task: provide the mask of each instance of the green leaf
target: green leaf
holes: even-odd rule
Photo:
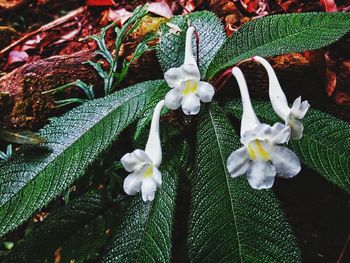
[[[202,78],[205,79],[205,74],[209,65],[218,49],[222,46],[226,38],[223,27],[220,20],[213,13],[206,11],[202,11],[200,12],[195,12],[185,16],[176,16],[171,19],[169,23],[163,24],[160,28],[160,42],[157,48],[159,61],[164,72],[173,67],[178,67],[182,65],[184,61],[186,31],[189,25],[194,26],[198,30],[199,38],[199,66]],[[178,26],[181,30],[180,34],[175,34],[172,25]],[[193,41],[193,53],[196,58],[196,41]]]
[[[277,262],[301,262],[300,253],[295,244],[295,239],[274,195],[270,190],[255,190],[250,187],[245,176],[233,179],[228,174],[226,166],[227,159],[232,152],[240,146],[239,140],[228,120],[219,107],[213,103],[208,110],[203,109],[202,115],[200,116],[197,137],[195,172],[192,181],[193,186],[192,197],[192,211],[189,224],[189,249],[191,262]]]
[[[47,204],[53,199],[64,192],[75,180],[83,175],[87,169],[116,138],[120,132],[141,115],[148,104],[163,98],[168,88],[163,81],[149,81],[130,87],[105,98],[90,101],[74,109],[60,118],[54,119],[50,125],[40,131],[40,136],[47,140],[46,146],[50,149],[50,152],[37,148],[28,149],[14,156],[8,162],[0,163],[0,236],[15,228],[39,209]]]
[[[320,111],[310,108],[306,115],[302,121],[304,125],[303,139],[296,141],[291,140],[288,145],[293,151],[295,151],[303,163],[318,172],[327,179],[350,193],[350,125],[347,123]],[[254,108],[260,120],[270,124],[282,121],[276,115],[273,110],[270,103],[266,102],[255,102]],[[242,106],[240,101],[234,101],[228,103],[225,108],[228,111],[233,113],[240,118],[242,114]]]
[[[187,152],[186,144],[182,143],[177,143],[172,139],[169,147],[170,141],[167,142],[168,147],[163,153],[168,154],[164,159],[160,168],[163,180],[161,188],[158,189],[154,201],[146,203],[142,201],[140,194],[134,197],[117,234],[114,239],[110,248],[103,259],[103,262],[170,262],[171,250],[171,238],[176,191],[177,183],[180,170],[186,160]]]
[[[326,46],[336,41],[350,30],[350,13],[301,13],[297,14],[273,15],[258,19],[243,25],[233,36],[229,38],[218,52],[210,64],[208,69],[207,76],[209,80],[216,74],[224,69],[234,65],[241,60],[249,58],[253,56],[261,56],[266,57],[295,52],[299,52],[316,49]]]
[[[94,256],[109,238],[107,230],[114,226],[117,221],[115,216],[120,210],[119,204],[126,198],[120,195],[113,198],[109,189],[95,190],[83,195],[68,203],[68,205],[57,210],[51,214],[41,223],[37,223],[25,238],[16,244],[13,251],[6,257],[5,262],[45,262],[45,258],[49,262],[54,262],[54,252],[60,247],[62,262],[69,262],[71,258],[76,262],[81,262]],[[110,219],[113,218],[112,223]]]

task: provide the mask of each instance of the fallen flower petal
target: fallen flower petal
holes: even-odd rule
[[[162,2],[152,2],[147,4],[148,6],[148,11],[157,15],[170,19],[173,15],[172,11],[169,6],[165,1],[160,1]]]
[[[121,8],[117,10],[108,9],[108,20],[111,21],[115,22],[118,24],[122,25],[132,16],[132,12],[127,11],[125,8]]]
[[[27,62],[29,58],[29,55],[24,51],[12,51],[9,53],[8,60],[8,64],[10,65],[14,63],[23,62]]]

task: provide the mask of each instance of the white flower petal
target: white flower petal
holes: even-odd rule
[[[183,112],[187,115],[193,115],[197,114],[200,110],[200,100],[196,94],[189,94],[185,96],[184,96],[181,103]]]
[[[141,181],[142,176],[137,172],[129,174],[124,180],[123,187],[123,188],[126,194],[131,195],[133,195],[139,192],[141,188]]]
[[[307,102],[309,101],[303,101],[301,104],[300,108],[299,109],[300,111],[298,116],[296,116],[300,119],[304,118],[304,117],[306,114],[310,106],[311,105]]]
[[[277,175],[283,177],[288,178],[292,177],[296,175],[300,172],[301,168],[300,162],[296,154],[292,151],[285,147],[281,146],[275,146],[274,149],[270,154],[272,163],[276,169]]]
[[[249,167],[247,171],[247,177],[248,181],[252,188],[260,190],[261,189],[267,189],[271,188],[274,182],[275,177],[276,173],[275,167],[270,164],[269,162],[257,161],[253,161]]]
[[[233,152],[229,157],[227,161],[227,168],[229,173],[232,178],[242,175],[246,172],[249,166],[249,160],[246,148],[245,147],[241,147],[241,148]]]
[[[291,134],[291,128],[281,123],[275,123],[271,128],[271,132],[269,140],[270,140],[270,142],[277,144],[281,144],[285,143],[289,141]]]
[[[183,81],[189,80],[193,80],[198,81],[200,80],[200,73],[197,64],[184,64],[179,68],[181,68],[183,79]]]
[[[241,95],[242,98],[243,110],[242,118],[241,123],[241,128],[240,133],[241,137],[245,136],[245,132],[255,129],[260,123],[258,119],[252,106],[251,102],[247,85],[243,74],[241,70],[237,67],[233,67],[232,72],[233,75],[236,79],[237,80]]]
[[[211,101],[213,97],[215,92],[213,86],[207,82],[201,81],[199,81],[197,90],[197,94],[202,102],[209,102]]]
[[[162,176],[160,171],[155,167],[153,167],[153,180],[156,184],[157,187],[160,187],[162,183]]]
[[[297,119],[290,119],[288,122],[288,124],[291,128],[291,138],[294,140],[298,140],[302,138],[304,127],[302,123],[302,122]]]
[[[304,118],[304,117],[308,110],[310,106],[310,104],[306,101],[301,102],[301,97],[298,97],[294,102],[291,109],[291,113],[293,117],[300,119]]]
[[[170,88],[179,87],[181,84],[185,79],[181,67],[177,67],[179,68],[171,68],[167,71],[165,72],[164,77],[164,78],[167,83]]]
[[[166,94],[165,99],[165,106],[170,109],[172,110],[176,110],[177,109],[181,106],[181,102],[183,95],[181,90],[176,88],[174,89],[172,89]]]
[[[153,201],[153,200],[155,196],[155,192],[157,188],[156,185],[151,176],[151,178],[147,178],[142,180],[141,190],[142,194],[142,197],[143,201]]]
[[[124,155],[121,159],[121,161],[126,171],[130,172],[139,170],[143,167],[145,163],[152,163],[152,162],[145,152],[141,150],[137,149],[132,152],[133,153],[128,153]]]
[[[244,145],[249,145],[247,144],[254,140],[267,141],[273,144],[279,144],[284,143],[289,141],[291,131],[290,127],[285,125],[281,123],[275,123],[272,127],[269,125],[264,123],[260,123],[255,129],[247,131],[241,138],[241,140]]]
[[[299,97],[294,100],[296,101],[294,101],[291,109],[297,111],[299,110],[301,103],[301,98],[299,95]]]

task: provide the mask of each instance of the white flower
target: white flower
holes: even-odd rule
[[[166,95],[165,100],[165,104],[169,109],[174,110],[178,109],[181,105],[184,113],[188,115],[196,115],[200,110],[200,101],[209,103],[214,95],[214,88],[208,82],[200,81],[200,73],[195,59],[192,52],[192,40],[195,29],[194,27],[189,27],[186,34],[185,58],[183,65],[177,68],[171,68],[164,74],[164,78],[171,89]]]
[[[227,160],[227,166],[230,176],[234,178],[246,173],[248,181],[253,189],[267,189],[272,187],[276,175],[287,178],[292,177],[299,173],[301,168],[299,160],[296,154],[280,144],[282,144],[288,141],[291,133],[290,127],[284,125],[280,123],[276,123],[272,127],[259,121],[255,113],[251,103],[246,83],[242,72],[236,67],[232,69],[232,73],[236,78],[238,82],[241,94],[243,106],[243,111],[241,127],[241,141],[244,146],[232,153]]]
[[[306,101],[301,102],[301,97],[298,97],[294,102],[291,109],[288,104],[287,99],[280,85],[276,75],[272,67],[267,60],[258,56],[254,56],[253,60],[261,64],[266,70],[268,74],[269,80],[269,95],[272,106],[274,110],[279,117],[284,120],[286,125],[290,126],[292,131],[291,134],[291,138],[297,140],[301,139],[303,132],[303,125],[300,119],[304,118],[307,111],[310,106],[310,104]]]
[[[145,151],[137,149],[130,153],[125,154],[122,158],[121,161],[126,171],[131,172],[125,179],[123,187],[125,192],[129,195],[133,195],[141,191],[142,193],[142,198],[145,202],[154,200],[156,188],[161,186],[162,182],[162,177],[158,167],[160,166],[162,159],[162,153],[159,132],[159,125],[160,113],[164,105],[164,99],[156,105],[153,115],[149,136],[146,146]]]

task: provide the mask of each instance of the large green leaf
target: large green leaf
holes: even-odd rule
[[[102,189],[89,192],[69,202],[67,206],[59,209],[55,211],[46,218],[43,223],[38,224],[26,235],[24,239],[15,244],[13,251],[6,257],[5,262],[46,262],[54,262],[54,252],[60,248],[61,258],[62,262],[70,262],[71,259],[75,262],[81,262],[92,258],[98,254],[100,248],[104,246],[109,237],[111,231],[110,228],[114,226],[118,221],[116,215],[121,208],[117,205],[126,198],[120,195],[112,197],[110,189]]]
[[[103,262],[170,262],[171,248],[171,237],[177,184],[180,168],[183,167],[187,154],[187,148],[184,143],[177,143],[172,139],[170,147],[170,141],[166,142],[168,146],[164,152],[166,155],[160,167],[163,180],[161,188],[157,190],[157,193],[154,201],[146,203],[142,201],[141,197],[138,195],[134,197],[130,206],[109,250],[103,259]]]
[[[8,161],[0,165],[0,236],[15,228],[35,212],[64,191],[78,178],[83,175],[86,170],[98,157],[116,138],[121,131],[142,114],[147,105],[155,100],[160,100],[168,89],[163,81],[149,81],[130,87],[105,98],[88,102],[78,107],[61,117],[54,120],[47,127],[40,131],[40,135],[48,140],[46,146],[50,149],[49,153],[36,148],[30,149],[16,155]]]
[[[188,25],[192,25],[198,30],[199,38],[199,65],[202,78],[206,78],[204,76],[209,64],[212,60],[215,54],[224,42],[226,38],[223,27],[219,19],[214,14],[207,11],[200,11],[202,12],[197,12],[184,16],[176,16],[168,23],[161,26],[160,31],[160,42],[157,48],[159,61],[164,72],[172,67],[178,67],[182,65],[184,61],[185,44],[186,32]],[[172,24],[177,26],[182,30],[176,35],[173,31]],[[195,41],[193,41],[193,53],[196,57],[197,50]]]
[[[297,153],[303,163],[315,170],[330,181],[347,191],[350,192],[350,125],[347,123],[320,111],[310,108],[304,119],[302,121],[304,125],[304,131],[302,139],[297,141],[291,140],[288,146]],[[260,120],[271,124],[282,121],[276,116],[269,102],[255,102],[254,107]],[[228,103],[225,108],[240,118],[242,114],[242,106],[240,101],[234,101]]]
[[[278,55],[286,53],[299,52],[320,48],[330,44],[337,40],[350,30],[350,13],[301,13],[298,14],[274,15],[255,20],[244,25],[230,38],[229,37],[210,64],[207,73],[207,77],[211,78],[217,73],[228,67],[232,66],[241,60],[249,58],[257,55],[265,57]]]
[[[227,159],[232,151],[241,146],[239,140],[228,120],[220,108],[213,103],[208,110],[204,110],[200,118],[197,135],[195,174],[192,179],[193,186],[192,199],[192,212],[190,218],[189,234],[190,256],[192,262],[277,262],[301,262],[300,254],[289,226],[282,212],[278,201],[270,190],[255,190],[250,187],[244,176],[233,179],[229,177],[226,166]]]

